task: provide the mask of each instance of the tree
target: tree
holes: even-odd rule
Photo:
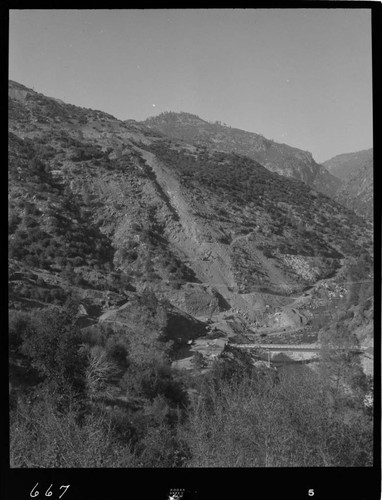
[[[79,351],[81,339],[80,333],[75,324],[75,316],[64,310],[63,311],[53,306],[36,314],[32,319],[30,327],[24,332],[22,348],[23,353],[31,359],[32,366],[51,383],[55,384],[59,387],[64,389],[69,386],[79,389],[83,387],[84,375],[84,363]]]

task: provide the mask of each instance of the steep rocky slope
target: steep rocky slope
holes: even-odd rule
[[[373,215],[373,150],[369,149],[353,153],[339,155],[327,161],[323,164],[331,173],[339,178],[342,182],[335,194],[334,199],[343,205],[355,211],[357,214],[367,218],[372,219]]]
[[[373,217],[373,163],[371,159],[370,161],[365,163],[357,170],[350,175],[337,192],[335,198],[341,204],[355,211],[359,215],[363,216],[371,220]]]
[[[346,180],[349,176],[354,173],[364,164],[372,162],[373,158],[373,148],[370,149],[337,155],[321,164],[333,175],[342,180]]]
[[[152,129],[159,131],[170,137],[201,146],[229,153],[233,152],[254,159],[270,170],[284,176],[300,180],[308,185],[329,196],[333,195],[340,183],[323,166],[316,163],[309,152],[270,140],[258,134],[234,128],[218,123],[210,123],[194,115],[186,113],[177,113],[167,112],[155,117],[149,118],[143,123]]]
[[[42,95],[14,82],[9,83],[9,194],[10,306],[23,309],[41,307],[49,303],[62,303],[73,292],[96,318],[111,309],[119,309],[122,305],[151,290],[161,303],[169,330],[188,331],[184,324],[193,324],[188,314],[205,321],[228,310],[254,320],[257,314],[263,317],[270,304],[287,304],[305,288],[314,286],[320,279],[334,277],[350,257],[370,256],[372,252],[372,225],[302,182],[270,171],[253,159],[233,152],[220,152],[198,143],[192,145],[169,139],[150,127],[130,120],[123,122],[103,112],[76,107]],[[263,137],[255,147],[260,151],[289,151],[288,146],[268,145]],[[307,179],[314,181],[314,163],[306,153],[295,153],[312,166],[306,170]]]

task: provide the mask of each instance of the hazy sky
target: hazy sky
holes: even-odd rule
[[[371,16],[369,9],[303,9],[135,10],[10,10],[10,56],[9,78],[45,94],[76,105],[105,111],[120,119],[142,120],[166,110],[191,112],[209,121],[218,120],[238,128],[262,134],[266,137],[312,152],[316,161],[323,161],[338,154],[372,147]]]

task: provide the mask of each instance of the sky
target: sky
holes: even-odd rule
[[[372,76],[371,53],[371,12],[366,9],[260,9],[58,10],[10,10],[9,78],[48,96],[57,98],[71,104],[104,111],[120,119],[142,120],[165,111],[182,111],[195,114],[208,121],[219,121],[310,152],[317,162],[324,161],[336,155],[372,147]]]

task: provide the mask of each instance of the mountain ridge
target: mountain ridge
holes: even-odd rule
[[[57,98],[49,97],[50,101],[55,103],[59,106],[77,108],[89,112],[96,113],[97,118],[126,123],[129,127],[141,130],[143,126],[149,135],[156,132],[163,133],[168,136],[174,135],[173,124],[169,123],[171,128],[158,126],[158,122],[176,121],[178,127],[201,127],[207,128],[207,132],[202,132],[202,138],[195,141],[199,144],[208,143],[208,130],[218,130],[217,134],[226,138],[227,133],[239,136],[239,144],[233,144],[233,148],[220,145],[222,140],[213,139],[213,146],[215,150],[237,151],[248,155],[248,141],[251,149],[249,156],[257,160],[264,166],[270,170],[285,176],[299,179],[315,189],[329,196],[352,209],[358,210],[358,214],[370,218],[372,210],[370,199],[371,186],[372,182],[368,181],[368,187],[360,195],[355,188],[350,186],[348,180],[347,186],[343,186],[336,176],[332,175],[326,167],[315,162],[311,153],[282,143],[277,143],[264,137],[260,134],[245,131],[225,125],[219,122],[211,123],[194,114],[185,112],[178,113],[172,112],[166,112],[147,119],[142,122],[130,119],[122,121],[103,111],[96,111],[86,108],[74,107]],[[10,81],[10,95],[16,102],[21,103],[28,99],[28,95],[46,97],[18,82]],[[195,131],[190,130],[185,133],[176,133],[175,137],[192,143],[195,139]],[[335,156],[336,159],[350,156],[345,154]],[[356,184],[360,181],[358,177]],[[367,195],[363,194],[367,191]],[[360,200],[356,200],[361,196]]]
[[[333,176],[321,165],[315,162],[311,153],[286,144],[278,143],[259,134],[224,125],[219,122],[211,123],[187,113],[166,112],[141,122],[150,128],[161,132],[170,137],[203,146],[211,147],[217,150],[242,154],[256,160],[270,170],[285,176],[298,179],[328,195],[333,195],[339,185],[338,179]],[[196,117],[199,121],[197,129],[195,125]]]
[[[334,195],[334,199],[343,205],[353,210],[358,214],[371,220],[373,220],[373,147],[369,149],[338,155],[323,163],[325,166],[342,181]]]
[[[347,153],[338,154],[322,163],[322,164],[330,172],[337,177],[343,180],[351,173],[359,168],[360,166],[369,161],[373,159],[373,148],[369,148],[361,150]]]
[[[288,221],[290,234],[296,234],[295,241],[304,244],[296,228],[301,227],[301,234],[309,228],[311,239],[315,230],[316,251],[336,255],[338,251],[332,248],[320,225],[312,207],[319,207],[318,200],[333,211],[342,210],[327,199],[317,195],[299,181],[279,176],[253,160],[236,154],[219,152],[200,146],[189,146],[172,142],[139,122],[123,122],[101,112],[58,103],[54,100],[29,90],[26,96],[13,96],[15,85],[11,83],[10,117],[10,131],[35,150],[42,150],[42,162],[50,175],[64,183],[67,190],[80,199],[83,205],[90,196],[95,197],[100,188],[115,198],[114,206],[125,204],[124,198],[129,191],[131,203],[140,191],[147,196],[157,199],[155,210],[151,209],[156,218],[158,227],[172,225],[176,234],[175,241],[187,238],[191,247],[196,242],[191,259],[199,259],[198,269],[203,268],[203,256],[208,250],[208,239],[220,238],[225,246],[241,232],[251,233],[250,226],[259,226],[260,221],[280,231],[280,220]],[[116,226],[111,214],[118,212],[102,194],[106,206],[96,210],[92,216],[96,224],[101,224],[103,233],[115,232],[114,245],[120,245],[118,235],[132,230]],[[253,233],[253,238],[270,249],[266,251],[271,255],[278,239],[286,238],[289,233],[283,230],[280,237],[262,235]],[[216,217],[220,223],[207,229],[207,234],[199,242],[196,233],[204,234],[204,219],[214,221],[216,209],[228,215]],[[241,216],[222,200],[231,198],[241,205],[244,197],[247,201],[246,209]],[[285,193],[297,193],[311,211],[306,213]],[[113,260],[123,266],[122,249],[117,248]],[[244,247],[235,258],[236,266],[246,258]],[[172,247],[179,258],[185,250],[171,243]],[[134,201],[134,213],[138,214],[142,199]],[[21,145],[12,139],[10,145],[20,152]],[[232,268],[231,257],[227,257],[226,272]],[[216,186],[221,195],[217,196],[208,186]],[[190,212],[189,203],[195,204],[196,199],[200,200]],[[144,224],[152,225],[145,214]],[[257,252],[252,244],[248,253]],[[203,198],[208,199],[211,205],[202,203]],[[183,226],[178,217],[186,219]],[[307,252],[314,256],[313,247]],[[113,179],[120,179],[119,187]],[[274,239],[273,245],[265,242]],[[204,176],[206,185],[200,183]],[[245,287],[242,276],[239,281]],[[18,165],[19,172],[25,168]],[[188,115],[193,121],[198,118]],[[333,229],[336,223],[332,218]],[[259,221],[253,223],[253,217]],[[245,247],[249,241],[243,241]],[[94,192],[85,194],[90,189]],[[29,164],[26,157],[25,166]]]

